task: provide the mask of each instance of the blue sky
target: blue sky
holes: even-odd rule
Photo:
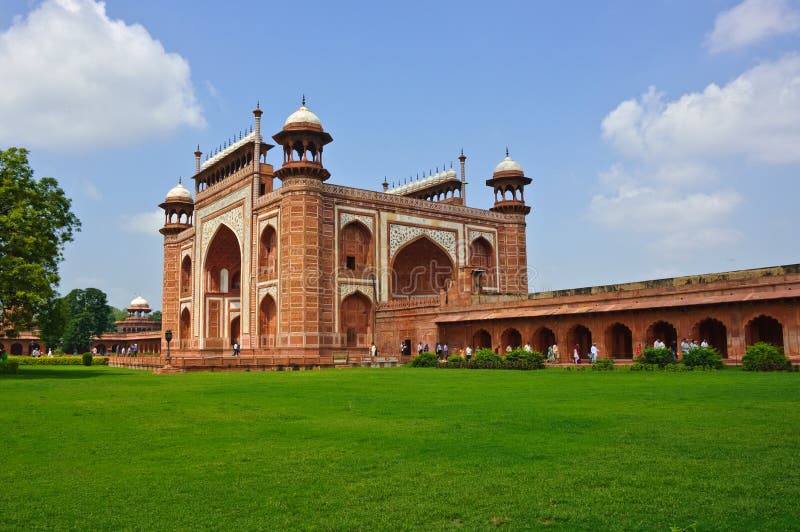
[[[302,2],[174,2],[62,0],[39,2],[5,0],[0,11],[0,146],[28,146],[37,176],[56,176],[71,198],[84,227],[67,249],[60,291],[93,286],[108,292],[110,303],[122,308],[138,293],[160,308],[162,255],[157,205],[178,179],[192,176],[195,145],[206,152],[250,125],[256,100],[264,111],[263,130],[276,133],[304,94],[335,140],[325,151],[331,182],[378,190],[385,175],[396,181],[455,161],[461,147],[467,153],[468,203],[489,208],[492,192],[482,184],[508,148],[534,182],[524,196],[534,209],[528,218],[528,253],[532,290],[547,290],[798,262],[800,135],[800,4],[797,0],[558,2]]]

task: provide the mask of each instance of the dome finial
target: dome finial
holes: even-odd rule
[[[183,177],[179,176],[179,183],[177,184],[182,184],[182,178]]]
[[[505,149],[506,155],[506,157],[509,157],[509,150],[507,145],[506,147],[506,151]]]
[[[256,109],[260,109],[260,100],[257,100],[257,102]]]
[[[306,103],[305,95],[304,94],[302,95],[301,106],[305,107]]]

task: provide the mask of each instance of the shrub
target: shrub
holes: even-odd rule
[[[18,371],[18,367],[19,365],[17,361],[9,360],[4,361],[0,361],[0,374],[16,374]]]
[[[615,369],[615,362],[613,358],[601,358],[592,364],[592,370],[599,371],[610,371]]]
[[[772,345],[764,342],[759,342],[748,347],[742,359],[742,365],[744,370],[749,371],[770,371],[791,370],[791,364],[781,348]]]
[[[544,355],[538,352],[527,351],[522,349],[516,349],[506,355],[504,361],[504,368],[509,369],[519,369],[523,370],[540,369],[545,368],[546,362]]]
[[[460,363],[464,361],[464,360],[461,356],[457,355],[450,355],[447,360],[448,363]]]
[[[635,361],[644,364],[655,365],[662,368],[668,364],[672,364],[676,362],[675,358],[671,350],[667,348],[660,348],[648,347],[643,350],[641,355],[635,358]]]
[[[91,353],[83,353],[82,358],[82,362],[84,366],[91,366],[93,361],[93,358]]]
[[[682,362],[686,367],[693,368],[707,367],[714,369],[720,369],[724,367],[722,359],[717,350],[711,347],[695,347],[684,353],[682,358]]]
[[[430,352],[421,352],[418,356],[413,358],[408,364],[412,367],[437,367],[439,363],[437,358],[435,354]]]
[[[470,367],[481,369],[498,369],[503,367],[503,358],[490,349],[483,348],[485,349],[478,349],[472,359]]]
[[[15,361],[20,365],[83,365],[83,357],[67,355],[67,356],[42,357],[36,358],[28,356],[13,356],[8,359]],[[98,356],[93,358],[92,365],[108,365],[108,357]]]

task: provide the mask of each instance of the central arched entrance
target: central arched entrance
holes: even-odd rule
[[[448,255],[437,245],[424,236],[418,238],[398,251],[392,264],[391,276],[392,280],[391,287],[392,298],[402,298],[437,295],[441,289],[447,289],[452,282],[453,272],[453,265]]]
[[[372,303],[366,296],[359,292],[355,292],[344,299],[341,304],[340,309],[340,330],[344,340],[344,344],[349,347],[369,346],[372,341],[371,335],[372,325]]]
[[[240,304],[241,251],[237,237],[230,228],[221,223],[207,250],[204,265],[204,297],[206,306],[205,321],[201,330],[205,332],[205,345],[209,348],[227,349],[236,340],[240,342],[238,326],[239,320],[235,322],[230,310]]]
[[[615,323],[607,329],[606,334],[605,345],[608,350],[608,356],[615,358],[633,358],[632,331],[625,325],[621,323]]]

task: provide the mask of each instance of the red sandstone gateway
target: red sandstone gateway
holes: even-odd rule
[[[669,345],[685,337],[706,340],[731,361],[740,358],[746,346],[762,339],[784,347],[791,357],[800,354],[799,265],[528,295],[525,226],[530,207],[525,204],[524,189],[532,181],[507,153],[486,182],[494,194],[494,206],[488,210],[466,207],[466,155],[459,155],[460,175],[452,168],[392,187],[385,181],[381,192],[328,184],[330,173],[323,165],[323,150],[333,139],[304,101],[273,137],[283,156],[277,172],[266,158],[271,146],[261,138],[262,111],[255,107],[253,128],[203,158],[199,148],[195,153],[194,196],[179,183],[164,200],[163,328],[176,331],[172,352],[174,365],[187,368],[240,367],[310,367],[368,363],[390,364],[408,359],[401,346],[448,343],[453,354],[467,347],[503,350],[528,344],[542,353],[556,343],[565,354],[577,343],[584,353],[596,342],[602,357],[631,358],[634,351],[659,339]],[[234,341],[241,345],[241,357],[231,362]],[[377,344],[378,357],[368,356],[371,343]]]

